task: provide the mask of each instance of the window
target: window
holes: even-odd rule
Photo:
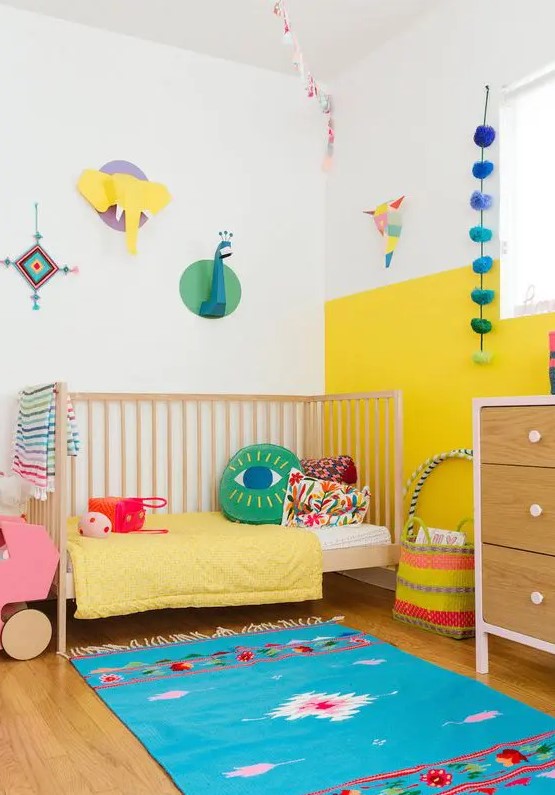
[[[507,318],[524,315],[555,311],[555,65],[543,72],[504,90],[501,106],[500,143],[500,197],[501,279],[501,318]]]

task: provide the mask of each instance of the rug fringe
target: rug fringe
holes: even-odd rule
[[[178,643],[189,643],[200,641],[280,630],[300,628],[323,624],[343,622],[345,616],[339,616],[329,619],[323,619],[315,616],[304,619],[281,619],[275,622],[251,623],[238,631],[222,627],[218,627],[212,635],[198,632],[172,634],[168,636],[158,636],[142,639],[144,641],[132,640],[127,644],[109,644],[73,647],[69,652],[69,657],[74,658],[121,652],[137,649],[166,646]]]

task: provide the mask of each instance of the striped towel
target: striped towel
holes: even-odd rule
[[[20,392],[18,417],[15,433],[12,470],[35,487],[34,498],[45,500],[48,493],[54,491],[55,469],[56,384],[49,384],[26,388]],[[75,415],[70,398],[68,396],[67,423],[67,455],[77,456],[80,444]]]

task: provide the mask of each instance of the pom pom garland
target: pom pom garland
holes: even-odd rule
[[[495,294],[494,290],[488,289],[479,288],[475,288],[471,293],[471,297],[473,302],[481,306],[487,305],[493,302]]]
[[[480,180],[484,180],[492,174],[494,170],[494,164],[491,162],[486,160],[484,161],[479,161],[475,162],[472,169],[472,173],[475,178]]]
[[[471,326],[473,330],[478,334],[483,335],[491,332],[492,328],[492,322],[484,318],[473,318],[471,321]]]
[[[477,127],[474,136],[474,141],[476,145],[482,148],[487,148],[494,142],[496,135],[494,128],[485,124]]]
[[[473,331],[480,335],[480,350],[474,353],[472,358],[475,363],[481,365],[491,363],[492,355],[484,350],[484,336],[492,331],[492,322],[485,318],[483,308],[493,302],[495,295],[494,290],[484,288],[484,275],[490,271],[493,265],[493,258],[484,254],[484,244],[490,242],[493,236],[492,230],[484,225],[484,213],[492,207],[493,201],[492,195],[484,192],[484,180],[488,178],[494,170],[494,164],[484,158],[484,150],[492,145],[496,137],[495,129],[487,124],[487,115],[489,95],[489,86],[485,86],[486,90],[483,123],[476,128],[474,135],[474,141],[481,149],[481,159],[473,164],[472,171],[473,176],[480,181],[480,189],[472,192],[470,199],[470,205],[472,209],[480,213],[480,223],[469,230],[470,239],[480,245],[480,256],[473,261],[472,270],[480,276],[480,286],[472,290],[470,294],[471,299],[480,309],[479,317],[472,318],[470,325]]]
[[[471,207],[475,210],[479,211],[483,211],[491,208],[493,202],[493,198],[491,195],[483,193],[480,191],[474,191],[471,196],[470,201]]]
[[[472,266],[474,273],[479,274],[483,274],[488,273],[491,269],[493,265],[493,261],[492,257],[486,255],[478,258],[474,260]]]
[[[482,350],[478,350],[473,354],[472,359],[474,363],[479,364],[487,364],[491,363],[494,355],[489,352]]]
[[[476,226],[469,229],[469,234],[472,241],[480,243],[483,243],[491,241],[493,234],[491,229],[481,226]]]

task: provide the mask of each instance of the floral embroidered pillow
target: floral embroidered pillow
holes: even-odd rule
[[[307,527],[357,525],[362,523],[369,507],[370,493],[366,486],[362,491],[328,480],[322,480],[305,475],[297,469],[291,469],[289,476],[287,490],[284,501],[282,525],[293,527]]]
[[[350,485],[355,485],[357,481],[357,469],[354,461],[352,457],[347,455],[340,455],[340,456],[317,459],[304,459],[300,462],[306,475],[322,480],[333,481]]]

